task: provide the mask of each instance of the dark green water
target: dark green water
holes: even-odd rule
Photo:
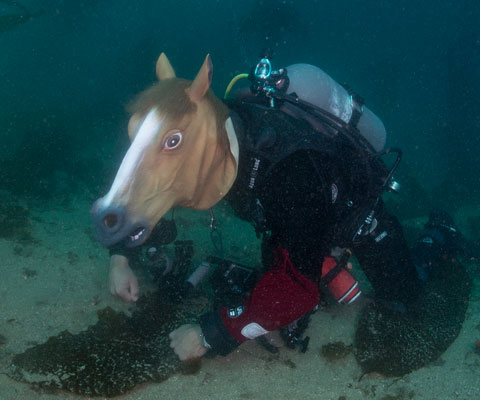
[[[339,82],[346,82],[365,98],[369,107],[381,117],[387,127],[389,145],[401,145],[406,154],[401,174],[410,175],[419,187],[441,192],[444,200],[470,203],[478,201],[479,140],[480,42],[480,6],[474,0],[444,1],[433,4],[429,1],[254,1],[167,1],[87,0],[74,1],[49,0],[24,3],[31,13],[41,11],[40,15],[16,26],[5,22],[0,37],[1,54],[0,61],[0,124],[3,133],[0,147],[1,185],[12,191],[43,197],[65,191],[65,185],[74,190],[80,180],[101,193],[108,185],[127,142],[125,131],[127,117],[123,107],[138,92],[154,80],[154,63],[160,51],[165,51],[176,68],[178,76],[193,78],[206,53],[211,53],[214,64],[214,90],[220,96],[233,74],[247,70],[255,61],[261,48],[266,45],[275,48],[277,66],[298,62],[308,62],[320,66]],[[12,6],[13,1],[1,1],[0,16],[23,13],[22,8]]]

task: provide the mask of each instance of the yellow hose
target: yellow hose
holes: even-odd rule
[[[248,78],[249,74],[243,73],[235,76],[230,82],[225,92],[224,99],[227,99],[233,86],[234,86],[237,81],[243,78]]]

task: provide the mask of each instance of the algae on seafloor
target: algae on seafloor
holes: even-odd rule
[[[130,317],[120,312],[116,312],[108,307],[99,311],[99,321],[85,331],[75,335],[65,331],[54,337],[50,337],[46,342],[28,349],[23,353],[15,356],[9,374],[13,379],[31,384],[35,388],[51,391],[57,389],[82,395],[111,397],[125,393],[139,383],[150,382],[161,382],[179,370],[181,366],[177,357],[169,346],[168,333],[180,325],[191,321],[194,313],[198,316],[198,310],[189,310],[190,315],[185,311],[185,307],[172,303],[165,297],[156,292],[140,297],[136,309]]]
[[[462,327],[468,305],[471,288],[471,281],[465,269],[460,263],[443,260],[434,267],[423,291],[419,296],[408,308],[406,312],[389,312],[374,303],[367,305],[360,316],[355,336],[355,353],[357,360],[365,373],[376,372],[386,376],[401,376],[420,368],[437,359],[451,345],[458,335]]]

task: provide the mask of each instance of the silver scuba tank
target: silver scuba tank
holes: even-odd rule
[[[288,94],[295,93],[300,99],[310,103],[334,115],[346,123],[350,123],[355,105],[354,100],[344,87],[335,81],[326,73],[321,69],[315,66],[308,64],[301,63],[291,65],[286,68],[289,81],[289,85],[286,92]],[[367,107],[363,106],[363,111],[356,126],[359,131],[372,146],[376,151],[380,151],[384,148],[386,141],[386,130],[381,120]]]

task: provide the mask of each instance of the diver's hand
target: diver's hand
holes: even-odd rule
[[[169,337],[171,341],[170,346],[182,361],[203,356],[208,350],[203,344],[201,327],[197,324],[185,324],[170,333]]]
[[[119,255],[112,255],[110,259],[109,285],[111,294],[121,297],[124,300],[128,302],[134,302],[138,300],[139,294],[138,280],[129,266],[127,257]]]

